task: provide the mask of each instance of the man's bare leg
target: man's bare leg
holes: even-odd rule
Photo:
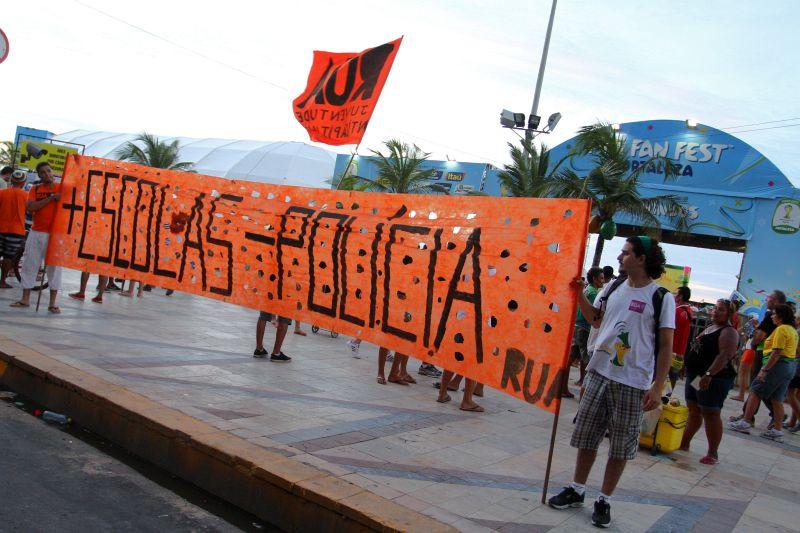
[[[482,412],[483,411],[482,407],[475,403],[473,399],[472,399],[476,383],[474,380],[466,378],[465,382],[465,386],[462,398],[461,407],[462,410],[478,411]]]
[[[5,281],[7,277],[9,272],[14,268],[14,263],[12,259],[4,258],[0,264],[0,288],[11,288],[12,286]]]
[[[258,352],[264,351],[263,342],[264,336],[267,320],[259,317],[256,327],[256,348]]]
[[[579,484],[584,485],[586,484],[589,475],[596,458],[597,452],[596,450],[580,449],[578,451],[574,476],[574,481]]]
[[[78,292],[68,294],[69,297],[76,299],[83,300],[85,297],[85,293],[90,275],[90,272],[81,272],[80,287]]]
[[[450,401],[450,398],[447,392],[452,379],[454,375],[454,372],[444,369],[441,378],[439,392],[437,400],[440,403],[444,403]]]
[[[623,459],[619,459],[609,458],[607,462],[603,481],[601,489],[601,493],[607,496],[611,496],[615,489],[624,470],[627,460]]]
[[[278,355],[281,353],[282,345],[286,335],[288,329],[288,325],[279,319],[278,321],[278,325],[276,329],[276,335],[272,355]]]
[[[385,371],[385,365],[389,350],[386,348],[380,346],[378,354],[378,371],[377,382],[380,384],[386,384]]]
[[[52,312],[56,313],[60,311],[54,311],[58,309],[56,302],[58,291],[59,290],[50,290],[49,293],[49,304],[48,309]]]
[[[407,366],[409,359],[409,355],[402,355],[402,360],[400,364],[400,372],[403,380],[409,383],[415,384],[417,383],[416,379],[411,376],[407,371]]]
[[[401,366],[406,356],[396,351],[395,353],[390,371],[387,381],[393,383],[403,385],[408,385],[408,382],[403,379],[403,374]]]
[[[99,275],[98,287],[98,291],[96,297],[92,299],[93,302],[98,303],[102,303],[104,293],[108,280],[108,276]],[[82,274],[81,287],[82,293],[86,287],[86,282],[83,281],[83,276]],[[88,282],[88,273],[86,279]]]

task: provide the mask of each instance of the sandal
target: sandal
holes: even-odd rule
[[[451,397],[450,395],[445,395],[445,397],[443,398],[437,398],[436,402],[437,401],[439,403],[445,403],[450,402],[452,398]]]
[[[390,383],[392,383],[405,386],[409,386],[409,383],[404,380],[401,378],[394,378],[390,377],[386,380]]]
[[[30,307],[30,304],[22,302],[23,301],[17,301],[11,304],[10,303],[10,307],[15,308],[25,308]]]
[[[57,306],[50,306],[49,308],[48,306],[48,311],[52,314],[60,314],[61,312],[60,308]]]
[[[476,406],[464,408],[466,407],[460,407],[460,410],[470,412],[483,412],[485,411],[483,407],[479,405],[474,405]]]
[[[385,385],[387,382],[385,378],[386,377],[378,376],[376,379],[377,383],[383,385]]]
[[[416,384],[417,382],[412,376],[408,375],[404,376],[401,378],[406,382],[410,384]]]
[[[296,330],[295,329],[294,334],[302,336],[307,336],[307,334],[305,331],[301,330]]]
[[[719,459],[709,455],[707,455],[702,458],[698,461],[702,464],[709,465],[715,465],[719,463]]]

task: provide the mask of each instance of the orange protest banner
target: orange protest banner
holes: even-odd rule
[[[566,364],[577,303],[568,283],[579,273],[589,215],[589,201],[579,200],[403,195],[315,189],[241,181],[152,168],[103,159],[70,155],[47,254],[48,264],[122,277],[278,314],[363,339],[462,374],[554,413],[558,403],[559,383]]]
[[[293,101],[293,110],[296,118],[308,132],[311,140],[332,145],[359,144],[374,110],[402,40],[400,39],[357,53],[337,53],[314,50],[314,56],[305,91]]]

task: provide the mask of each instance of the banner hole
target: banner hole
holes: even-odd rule
[[[412,314],[408,311],[407,310],[404,314],[404,322],[408,323],[409,322],[412,320]]]
[[[524,327],[527,329],[529,329],[531,325],[531,321],[530,319],[526,319],[524,322]]]
[[[503,258],[508,258],[510,255],[510,251],[507,249],[505,249],[501,252],[500,257]]]
[[[364,271],[364,267],[360,264],[359,263],[356,267],[357,274],[358,273],[363,273]]]
[[[558,243],[552,243],[547,246],[548,250],[553,253],[558,253],[560,248],[560,244]]]
[[[530,226],[533,227],[537,226],[540,223],[539,218],[531,218],[530,222]]]
[[[457,343],[461,344],[464,342],[464,338],[462,334],[460,333],[456,333],[454,337],[454,341]]]
[[[564,214],[564,218],[566,218],[571,217],[573,213],[572,210],[568,209],[567,209]]]
[[[498,320],[495,316],[491,316],[488,322],[489,326],[493,328],[497,326],[498,322]]]
[[[431,220],[436,220],[438,217],[437,213],[433,212],[431,212],[428,217],[430,221]]]
[[[551,310],[554,312],[559,312],[559,308],[560,309],[557,303],[553,302],[551,302],[549,306],[550,310]]]
[[[446,246],[446,247],[448,250],[452,250],[456,248],[456,244],[452,242],[448,242]]]
[[[343,203],[341,201],[337,201],[335,205],[336,207],[336,209],[343,209]]]
[[[463,353],[456,351],[455,354],[455,359],[458,361],[464,361],[464,357]]]
[[[416,276],[415,275],[412,279],[413,284],[415,284],[415,285],[420,283],[420,278]]]
[[[408,265],[412,263],[413,263],[413,259],[411,256],[407,255],[403,258],[402,262],[404,265]],[[424,243],[419,243],[422,244]]]
[[[363,294],[362,289],[358,288],[355,292],[355,295],[357,299],[361,299]]]
[[[543,323],[543,329],[545,333],[548,333],[552,331],[552,326],[548,323],[544,322],[546,323]]]
[[[547,292],[547,287],[543,284],[541,285],[540,286],[540,291],[543,295],[544,294]]]
[[[467,220],[471,220],[475,218],[476,216],[476,214],[474,213],[469,213],[466,217]]]
[[[416,211],[413,210],[409,212],[409,218],[414,218],[416,215]]]
[[[527,272],[529,267],[528,264],[529,263],[524,263],[519,266],[519,270],[522,272]]]
[[[466,311],[462,310],[458,310],[456,316],[458,320],[460,320],[465,319],[467,315]]]
[[[322,269],[326,269],[327,267],[327,263],[324,261],[320,261],[319,263],[319,267]]]
[[[513,311],[517,310],[518,306],[518,302],[517,301],[512,299],[507,303],[509,310]]]
[[[331,288],[328,284],[324,284],[322,288],[322,292],[325,294],[327,294],[331,293]]]
[[[498,356],[500,352],[499,347],[495,346],[492,351],[492,355],[497,356]]]
[[[489,265],[487,269],[489,276],[493,276],[496,275],[497,271],[495,267],[491,265]]]
[[[398,299],[403,300],[407,299],[406,298],[406,293],[405,293],[401,291],[397,291],[397,295]]]

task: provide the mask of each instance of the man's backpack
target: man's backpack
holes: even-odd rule
[[[652,295],[652,303],[654,311],[654,349],[656,361],[658,356],[660,344],[660,339],[659,335],[660,329],[660,316],[662,309],[664,296],[670,291],[660,285]],[[606,303],[611,294],[623,283],[627,281],[627,276],[621,275],[614,280],[608,290],[600,300],[600,307],[601,311],[605,310]]]

